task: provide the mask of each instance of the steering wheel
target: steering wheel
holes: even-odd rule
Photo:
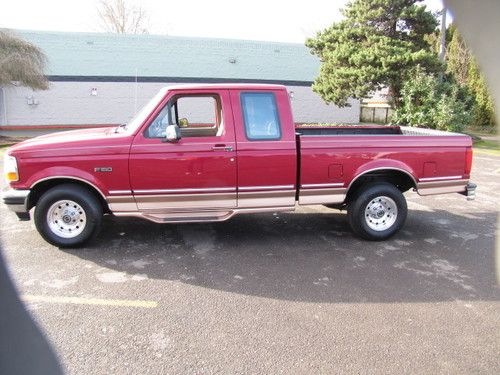
[[[274,121],[268,121],[265,127],[266,131],[266,135],[273,136],[271,135],[275,135],[275,130],[274,132],[275,126],[275,125]]]

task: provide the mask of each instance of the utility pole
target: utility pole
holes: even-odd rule
[[[446,46],[446,12],[447,14],[446,8],[443,8],[442,12],[441,13],[441,18],[440,47],[439,56],[440,60],[444,62],[445,58]]]

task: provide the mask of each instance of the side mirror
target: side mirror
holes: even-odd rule
[[[182,127],[187,127],[189,126],[189,122],[187,118],[180,118],[179,121],[179,126]]]
[[[166,128],[166,140],[167,142],[171,142],[173,143],[179,141],[181,138],[181,134],[179,126],[175,125],[168,125]]]

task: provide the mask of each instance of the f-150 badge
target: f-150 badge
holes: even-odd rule
[[[94,170],[96,172],[112,172],[112,167],[95,167]]]

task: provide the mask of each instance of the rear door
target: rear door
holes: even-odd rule
[[[284,90],[231,90],[231,102],[233,110],[236,136],[238,147],[238,207],[243,208],[274,207],[291,207],[295,205],[297,161],[294,126],[291,114],[288,93]]]
[[[130,178],[134,196],[139,210],[154,210],[165,211],[188,210],[198,211],[204,209],[235,208],[237,203],[237,193],[236,144],[228,90],[202,90],[190,91],[176,90],[168,95],[163,105],[158,108],[149,124],[136,136],[132,145],[130,157]],[[165,129],[168,124],[179,124],[182,137],[177,143],[165,142]]]

